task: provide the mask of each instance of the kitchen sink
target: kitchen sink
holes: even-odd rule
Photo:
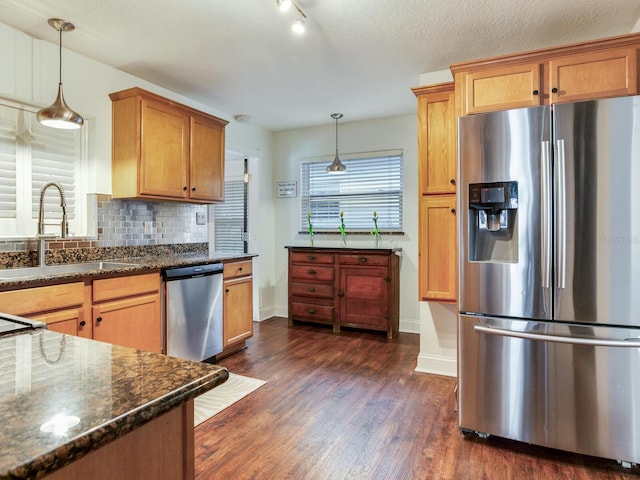
[[[66,264],[19,268],[0,270],[0,280],[8,280],[15,279],[32,278],[62,274],[67,274],[80,273],[92,271],[98,271],[115,270],[128,267],[138,266],[137,264],[131,263],[112,261],[95,261],[73,264]]]

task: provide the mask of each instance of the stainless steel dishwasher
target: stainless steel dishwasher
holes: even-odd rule
[[[212,358],[223,350],[223,333],[222,329],[223,303],[222,289],[223,279],[223,264],[204,264],[200,265],[165,269],[163,273],[165,284],[165,313],[166,351],[168,355],[190,360],[201,361]]]

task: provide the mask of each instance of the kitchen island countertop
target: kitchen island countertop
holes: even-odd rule
[[[189,361],[53,332],[43,329],[0,338],[0,367],[4,373],[0,385],[0,414],[3,424],[0,434],[0,478],[36,479],[55,471],[114,441],[224,382],[228,377],[227,369],[209,364]]]

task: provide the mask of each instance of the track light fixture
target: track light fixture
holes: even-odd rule
[[[36,115],[38,121],[45,126],[62,129],[78,129],[83,125],[84,121],[81,115],[72,110],[66,103],[63,96],[62,81],[62,32],[71,31],[75,28],[72,23],[62,19],[50,18],[47,23],[59,32],[59,77],[58,94],[53,104],[38,111]]]
[[[298,17],[292,25],[292,30],[296,33],[301,34],[306,31],[306,26],[305,22],[307,18],[305,14],[297,4],[294,0],[276,0],[276,4],[280,10],[280,11],[284,12],[288,10],[292,6],[294,6],[298,13]]]
[[[340,113],[335,113],[330,115],[335,120],[336,136],[336,150],[335,157],[333,161],[330,165],[326,167],[326,174],[341,174],[346,173],[347,169],[345,165],[340,161],[338,153],[338,120],[344,116]]]

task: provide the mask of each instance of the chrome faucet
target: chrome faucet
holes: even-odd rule
[[[68,226],[65,195],[62,185],[56,182],[49,182],[42,187],[40,193],[39,209],[38,232],[37,236],[38,240],[38,266],[45,266],[45,243],[47,238],[52,238],[45,235],[44,208],[44,196],[47,189],[52,186],[58,189],[60,196],[60,205],[62,209],[61,236],[63,238],[68,238]]]

